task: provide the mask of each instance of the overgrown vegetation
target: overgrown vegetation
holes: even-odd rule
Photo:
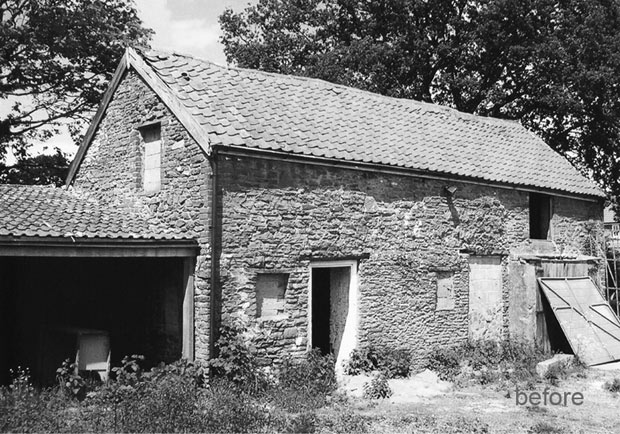
[[[345,373],[349,375],[370,374],[376,371],[380,372],[386,377],[390,379],[395,378],[404,378],[409,376],[411,365],[411,358],[408,351],[401,349],[392,349],[368,347],[363,349],[355,350],[351,353],[350,358],[345,368]]]
[[[431,353],[426,367],[437,373],[442,380],[452,381],[457,384],[465,384],[469,382],[484,384],[507,381],[515,383],[526,382],[530,383],[537,380],[536,365],[541,361],[551,357],[551,354],[523,345],[507,342],[498,343],[486,341],[482,341],[474,343],[468,343],[456,346],[435,348]]]
[[[51,388],[41,389],[34,388],[27,369],[14,370],[10,386],[0,389],[0,432],[335,432],[380,432],[384,431],[431,432],[488,432],[489,426],[481,420],[459,417],[428,418],[422,415],[398,418],[360,414],[355,409],[357,404],[338,394],[333,357],[320,355],[317,351],[309,352],[305,358],[288,358],[279,367],[269,369],[259,366],[256,352],[244,337],[245,330],[239,326],[229,326],[224,329],[217,345],[219,355],[204,367],[182,360],[145,371],[143,357],[136,355],[126,357],[112,371],[111,379],[105,383],[86,380],[75,374],[75,366],[67,360],[57,371],[57,385]],[[484,384],[493,381],[533,379],[537,361],[549,356],[518,346],[502,344],[479,343],[434,351],[428,365],[445,379],[455,381],[471,381]],[[364,387],[364,397],[371,400],[388,398],[392,395],[387,376],[400,376],[409,371],[409,356],[402,352],[384,352],[368,349],[357,352],[348,367],[349,372],[372,372],[373,378]],[[531,427],[531,432],[551,432],[552,426],[540,424]],[[605,388],[612,391],[620,390],[620,379],[616,379]],[[554,372],[550,376],[561,378],[566,372]]]
[[[363,425],[358,416],[352,415],[347,422],[330,420],[331,416],[317,414],[317,410],[327,405],[341,401],[334,398],[336,383],[333,357],[310,352],[305,359],[287,359],[281,368],[271,373],[258,366],[254,349],[242,338],[243,328],[229,325],[223,329],[218,345],[219,356],[211,361],[205,369],[198,365],[182,360],[168,365],[162,364],[147,372],[142,369],[144,357],[136,355],[125,357],[120,366],[113,368],[111,381],[97,384],[86,381],[75,373],[75,366],[67,360],[57,371],[58,385],[43,390],[33,387],[27,370],[17,370],[9,387],[0,389],[0,431],[7,432],[254,432],[262,431],[291,432],[312,432],[323,425],[336,426],[340,432],[358,430]],[[207,375],[210,368],[211,378]]]

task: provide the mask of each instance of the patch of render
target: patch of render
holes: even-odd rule
[[[195,352],[198,359],[208,359],[209,337],[210,238],[210,179],[211,170],[209,162],[200,148],[152,90],[134,72],[129,72],[121,82],[112,100],[78,171],[74,183],[75,187],[89,192],[102,200],[119,207],[147,206],[162,221],[185,232],[188,236],[197,239],[200,247],[195,270]],[[139,127],[153,122],[161,122],[162,156],[161,190],[153,195],[143,192],[142,181],[143,149]]]

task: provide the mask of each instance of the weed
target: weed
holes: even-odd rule
[[[532,434],[561,434],[565,431],[562,428],[556,427],[547,422],[541,421],[531,427],[528,432]]]
[[[620,379],[615,377],[612,381],[608,381],[604,383],[603,387],[604,389],[610,391],[608,392],[616,393],[620,392]]]
[[[536,376],[535,368],[537,363],[547,357],[543,352],[529,346],[507,342],[496,343],[496,342],[479,341],[472,343],[467,343],[451,347],[439,347],[432,350],[425,367],[436,372],[442,380],[455,381],[466,384],[469,379],[484,385],[500,381],[525,382],[533,380]]]
[[[365,398],[370,399],[384,399],[388,398],[392,396],[393,392],[390,387],[386,378],[383,374],[379,374],[373,378],[363,386],[364,391],[363,393]]]
[[[76,363],[71,363],[70,359],[66,359],[56,371],[56,379],[62,392],[73,398],[83,400],[86,396],[86,383],[83,378],[78,375],[76,371]]]

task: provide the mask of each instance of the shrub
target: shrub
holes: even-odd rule
[[[202,424],[202,416],[197,410],[201,392],[199,388],[202,378],[200,369],[189,362],[181,360],[169,365],[162,364],[148,372],[143,372],[138,362],[144,360],[140,356],[124,357],[122,367],[115,369],[115,380],[102,385],[96,392],[90,394],[85,403],[88,408],[100,409],[90,414],[91,423],[100,430],[122,432],[148,431],[153,432],[168,432],[177,430],[188,431],[200,431]]]
[[[620,379],[615,377],[612,381],[608,381],[604,383],[603,388],[613,393],[617,393],[620,392]]]
[[[56,377],[60,390],[68,396],[76,399],[83,400],[86,395],[86,381],[76,373],[76,363],[71,363],[70,359],[66,359],[56,371]]]
[[[365,373],[369,373],[377,369],[378,360],[372,348],[362,350],[354,349],[351,353],[347,362],[344,367],[344,373],[348,375],[359,375]]]
[[[368,347],[367,349],[355,350],[350,354],[349,360],[345,366],[345,374],[352,375],[367,374],[376,371],[380,371],[388,378],[398,378],[409,377],[411,361],[410,355],[406,350],[400,349],[376,349],[372,347]]]
[[[386,378],[383,374],[379,374],[373,378],[363,386],[364,391],[363,393],[365,398],[370,399],[383,399],[388,398],[392,396],[393,392],[390,387]]]
[[[468,367],[471,371],[470,378],[481,384],[488,384],[499,380],[522,381],[530,381],[537,377],[536,370],[536,363],[550,356],[530,346],[509,342],[478,341],[474,343],[467,343],[450,347],[440,347],[433,349],[429,355],[428,361],[425,367],[437,373],[442,380],[454,381],[459,375],[464,374],[463,367]]]
[[[257,392],[267,386],[268,379],[264,372],[259,366],[256,359],[255,350],[249,342],[242,336],[245,330],[240,324],[234,324],[230,325],[223,325],[220,330],[220,336],[215,346],[217,357],[209,360],[208,365],[214,375],[218,377],[224,377],[245,388],[253,392]]]
[[[308,389],[311,393],[324,394],[333,392],[337,386],[337,382],[334,369],[335,365],[335,361],[333,355],[327,355],[323,356],[318,349],[313,349],[306,355],[306,359],[296,360],[290,358],[286,358],[278,374],[278,381],[281,386],[285,388]]]
[[[405,378],[409,376],[411,364],[411,358],[409,353],[405,350],[399,349],[389,350],[380,353],[379,362],[379,369],[385,374],[387,378]]]
[[[426,368],[435,372],[439,377],[441,379],[445,381],[453,381],[460,372],[460,363],[463,358],[463,354],[458,347],[437,347],[430,353],[426,367]]]
[[[325,405],[331,395],[337,389],[337,382],[335,374],[335,359],[330,355],[322,356],[318,349],[312,349],[303,360],[286,359],[277,375],[278,385],[271,390],[271,400],[279,407],[296,412],[319,408]]]

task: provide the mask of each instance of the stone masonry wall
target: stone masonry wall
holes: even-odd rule
[[[310,261],[359,257],[360,326],[359,345],[410,349],[418,365],[433,346],[453,344],[468,339],[469,255],[500,255],[503,269],[504,336],[508,331],[509,263],[517,260],[517,254],[530,252],[528,192],[452,181],[434,180],[256,158],[219,156],[218,161],[218,190],[222,190],[218,213],[221,224],[220,280],[223,318],[243,313],[254,327],[255,339],[265,365],[287,354],[302,355],[308,346],[308,290]],[[195,269],[195,330],[197,359],[207,359],[209,342],[210,214],[211,166],[207,157],[156,95],[132,72],[122,80],[77,174],[74,185],[116,205],[129,207],[145,204],[160,218],[198,241],[201,249]],[[601,204],[555,197],[552,229],[556,252],[591,253],[586,250],[592,235],[598,236]],[[142,144],[139,126],[158,121],[162,123],[162,190],[154,195],[142,191]],[[284,315],[256,320],[256,279],[260,273],[288,273]],[[437,280],[452,275],[455,308],[436,311]],[[445,191],[446,186],[458,187],[453,197]]]
[[[187,236],[198,240],[201,249],[195,267],[195,350],[197,359],[208,359],[209,338],[210,234],[210,216],[211,166],[205,154],[187,133],[184,128],[153,92],[135,73],[131,72],[122,80],[108,108],[74,181],[74,186],[117,206],[131,207],[145,204],[163,221],[186,232]],[[143,143],[138,127],[152,122],[161,122],[162,156],[161,190],[156,194],[146,194],[142,188]]]
[[[519,191],[457,182],[443,181],[238,157],[228,157],[218,165],[222,190],[222,253],[220,266],[224,315],[243,310],[251,320],[255,315],[255,278],[261,272],[284,272],[289,274],[285,316],[276,320],[257,320],[257,342],[267,362],[279,353],[300,354],[306,350],[308,334],[308,293],[309,265],[311,260],[359,257],[360,324],[359,337],[361,345],[409,349],[418,363],[424,359],[426,351],[434,346],[454,344],[468,339],[468,255],[500,255],[503,259],[504,335],[507,335],[508,265],[512,251],[527,252],[529,248],[529,224],[528,193]],[[574,200],[569,208],[561,198],[554,219],[558,249],[563,249],[566,241],[572,246],[582,246],[586,235],[584,219],[591,216],[581,208],[598,208],[597,204]],[[452,310],[436,311],[437,275],[453,273],[455,304]],[[457,186],[454,197],[448,197],[445,186]],[[570,239],[565,236],[574,229],[578,235]]]

